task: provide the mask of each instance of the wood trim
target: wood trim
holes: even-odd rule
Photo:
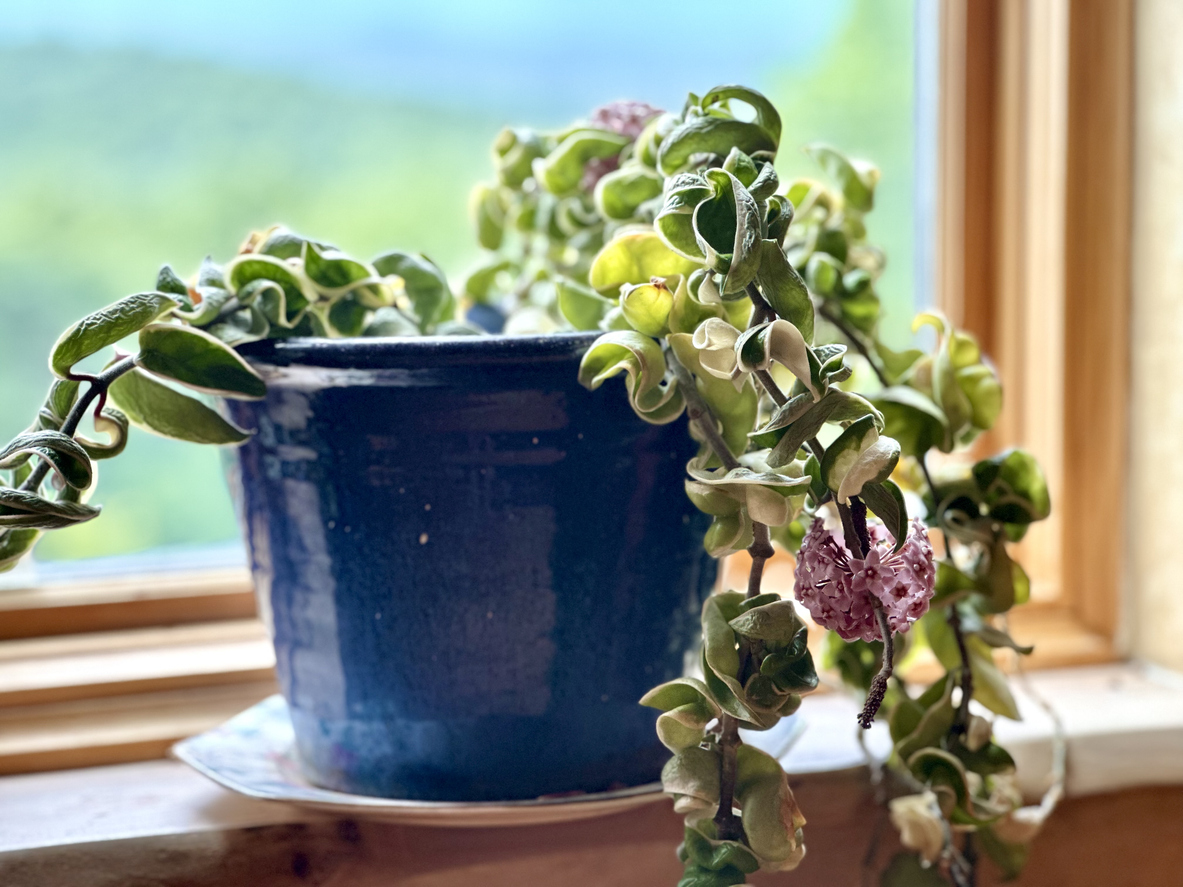
[[[0,709],[0,774],[15,774],[146,760],[164,757],[176,741],[214,727],[277,691],[273,680],[68,702]]]
[[[1086,628],[1111,633],[1118,618],[1122,568],[1126,558],[1116,530],[1124,521],[1130,358],[1133,88],[1134,0],[1072,0],[1069,46],[1068,118],[1066,230],[1064,260],[1067,303],[1064,408],[1064,484],[1060,499],[1061,513],[1072,515],[1073,529],[1063,540],[1063,577],[1069,605]]]
[[[1080,650],[1094,649],[1093,639],[1114,637],[1123,554],[1114,530],[1123,515],[1128,349],[1133,0],[951,0],[942,6],[947,45],[964,45],[964,53],[947,52],[942,67],[942,167],[941,305],[953,320],[973,332],[999,365],[1008,397],[1004,413],[983,446],[992,450],[1020,443],[1036,453],[1048,474],[1053,496],[1053,519],[1033,528],[1018,555],[1034,578],[1036,599],[1059,607],[1057,638],[1072,625]]]
[[[0,712],[5,708],[185,688],[272,680],[274,652],[263,626],[256,619],[185,626],[0,642]]]
[[[234,570],[130,576],[116,580],[7,589],[0,593],[0,641],[56,635],[111,631],[144,627],[253,618],[256,613],[256,602],[249,574],[244,570]]]

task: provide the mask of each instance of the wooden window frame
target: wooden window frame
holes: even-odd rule
[[[1017,635],[1039,640],[1035,665],[1068,665],[1113,658],[1120,652],[1129,386],[1134,0],[946,0],[941,5],[941,32],[937,281],[940,307],[959,325],[971,330],[998,362],[1008,401],[989,446],[1021,443],[1035,452],[1048,471],[1054,510],[1052,521],[1032,533],[1022,555],[1044,596],[1015,611],[1011,623]]]
[[[1053,520],[1033,533],[1022,556],[1045,595],[1012,615],[1012,628],[1018,639],[1038,642],[1033,667],[1076,665],[1116,658],[1120,614],[1129,360],[1133,0],[944,0],[940,4],[936,282],[939,306],[959,325],[971,330],[998,362],[1007,390],[1007,408],[986,444],[992,448],[1019,441],[1037,453],[1049,472],[1055,509]],[[160,757],[175,740],[215,724],[275,690],[269,641],[257,621],[249,577],[241,570],[50,587],[0,593],[0,774]],[[85,663],[86,680],[70,681],[63,663]],[[152,664],[152,649],[168,649],[169,668]],[[725,571],[744,568],[738,555]]]

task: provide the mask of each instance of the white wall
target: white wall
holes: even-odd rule
[[[1133,281],[1130,503],[1130,565],[1126,637],[1131,653],[1183,670],[1183,4],[1177,0],[1139,0],[1136,7],[1135,82]]]

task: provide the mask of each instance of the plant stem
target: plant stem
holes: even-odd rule
[[[968,728],[969,702],[973,695],[974,685],[969,653],[956,603],[949,604],[947,620],[955,639],[961,661],[961,697],[952,730],[954,734],[963,736]],[[938,491],[926,463],[926,454],[922,454],[918,461],[934,500],[934,509],[938,509],[940,504]],[[941,529],[945,550],[944,560],[951,562],[951,553],[948,534],[942,525]],[[940,517],[938,513],[937,521],[940,526]]]
[[[948,611],[948,623],[954,634],[962,664],[961,669],[961,696],[952,731],[959,735],[964,735],[968,729],[969,709],[969,703],[973,695],[974,689],[973,677],[969,654],[956,604],[951,604]]]
[[[749,326],[753,326],[776,319],[778,315],[763,296],[754,282],[749,282],[744,289],[753,303],[753,312]]]
[[[868,598],[875,614],[883,644],[883,652],[881,668],[872,681],[865,704],[858,717],[858,722],[863,729],[869,729],[883,701],[894,666],[894,637],[881,603],[872,595],[868,594]],[[872,548],[866,522],[867,506],[856,496],[852,496],[849,505],[837,504],[842,521],[847,548],[856,559],[863,560]]]
[[[739,735],[739,721],[724,712],[719,719],[720,777],[720,801],[714,820],[718,837],[722,840],[742,840],[744,836],[742,821],[733,812],[737,762],[737,750],[742,741]],[[692,375],[671,350],[668,354],[669,363],[683,393],[689,419],[699,431],[727,471],[741,466],[719,432],[715,418],[698,391],[696,383]],[[753,540],[748,549],[752,561],[747,592],[748,599],[757,596],[760,592],[765,562],[774,554],[770,539],[769,529],[764,523],[752,521]],[[752,654],[745,643],[739,645],[740,663],[738,678],[743,684]]]
[[[59,430],[72,438],[88,408],[98,398],[99,402],[95,411],[97,416],[104,407],[108,388],[117,379],[135,367],[135,357],[126,357],[111,365],[97,375],[84,377],[91,385],[78,399],[71,409]],[[44,481],[50,469],[50,463],[43,459],[19,488],[24,491],[36,492]]]
[[[888,387],[890,383],[883,370],[873,358],[868,348],[859,335],[852,329],[822,301],[815,304],[817,312],[828,322],[839,330],[848,341],[867,361],[873,370],[881,385]]]

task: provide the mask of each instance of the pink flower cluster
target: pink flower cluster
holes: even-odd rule
[[[936,571],[931,545],[922,522],[913,519],[907,540],[898,553],[891,554],[892,538],[883,524],[868,522],[868,532],[872,545],[865,559],[854,559],[845,547],[841,535],[825,528],[823,521],[817,519],[804,537],[797,559],[795,596],[809,611],[818,624],[837,633],[846,641],[860,638],[869,642],[881,639],[871,598],[881,603],[893,632],[904,632],[927,611],[934,589]]]
[[[638,137],[650,119],[663,112],[644,102],[628,100],[619,100],[599,107],[592,111],[589,122],[596,128],[605,129],[634,139]],[[591,159],[586,165],[580,186],[586,191],[591,191],[600,178],[618,168],[619,161],[617,157]]]

